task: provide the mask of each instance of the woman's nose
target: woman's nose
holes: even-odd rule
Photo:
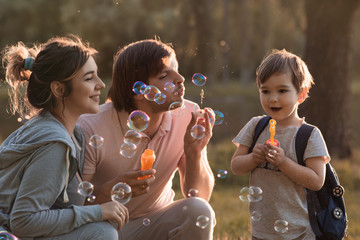
[[[96,84],[96,88],[99,89],[104,89],[105,88],[105,84],[98,76],[98,83]]]

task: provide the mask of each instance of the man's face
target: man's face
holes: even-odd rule
[[[182,103],[179,106],[183,103],[184,99],[183,99],[185,92],[184,82],[185,80],[183,76],[178,72],[178,63],[175,56],[173,55],[169,57],[164,59],[164,65],[163,69],[155,76],[149,78],[149,85],[152,85],[156,87],[166,96],[164,102],[160,104],[153,102],[154,106],[158,109],[162,111],[167,111],[172,103],[177,102]]]

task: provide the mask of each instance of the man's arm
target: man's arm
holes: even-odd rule
[[[197,118],[195,113],[192,113],[192,117],[191,121],[188,126],[184,139],[184,150],[185,154],[182,158],[178,167],[179,168],[180,182],[183,194],[186,198],[190,189],[195,189],[199,191],[197,196],[209,201],[214,185],[214,176],[211,169],[207,159],[206,147],[212,135],[212,125],[210,122],[210,115],[214,123],[214,115],[211,109],[205,108],[205,122],[203,123],[205,126],[205,136],[200,139],[194,139],[191,135],[191,127],[196,124]]]

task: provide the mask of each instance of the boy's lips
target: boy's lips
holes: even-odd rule
[[[275,112],[277,112],[281,110],[281,107],[270,107],[271,110]]]

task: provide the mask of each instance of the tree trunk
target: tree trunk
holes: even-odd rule
[[[359,6],[360,0],[350,0],[346,1],[338,0],[306,0],[305,4],[305,8],[307,19],[306,40],[305,55],[304,59],[308,66],[310,71],[314,78],[315,84],[310,92],[310,98],[300,108],[307,121],[319,127],[322,132],[330,153],[338,156],[344,158],[351,156],[350,133],[350,110],[351,80],[350,76],[351,56],[351,38],[353,30],[353,20],[356,10]]]

